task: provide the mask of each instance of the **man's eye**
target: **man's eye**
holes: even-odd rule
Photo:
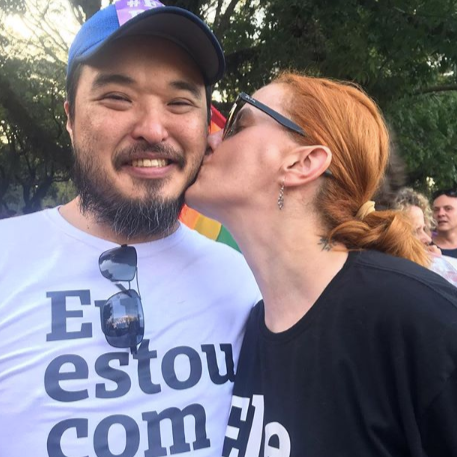
[[[174,100],[169,103],[172,106],[193,106],[193,105],[189,100],[185,100],[179,99],[181,100]]]
[[[120,101],[124,101],[128,102],[129,100],[128,98],[122,95],[118,94],[107,94],[102,97],[102,98],[107,100]]]

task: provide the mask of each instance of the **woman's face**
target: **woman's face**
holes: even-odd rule
[[[209,145],[212,152],[205,157],[196,182],[186,193],[186,202],[192,207],[222,222],[231,209],[258,208],[265,208],[265,205],[271,205],[275,207],[280,185],[280,168],[282,163],[283,151],[297,145],[287,129],[258,109],[246,103],[235,118],[231,134],[222,140],[222,131],[209,136]],[[287,117],[290,117],[283,107],[287,105],[287,94],[283,85],[271,84],[253,94],[254,98]]]
[[[406,212],[412,224],[415,236],[423,243],[428,246],[432,240],[430,236],[428,235],[425,223],[424,214],[422,209],[416,206],[411,206],[406,209]]]

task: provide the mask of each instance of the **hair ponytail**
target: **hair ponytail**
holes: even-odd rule
[[[423,243],[413,236],[413,230],[410,222],[404,214],[398,211],[375,211],[366,216],[362,221],[356,220],[352,220],[344,222],[332,229],[328,235],[329,239],[342,243],[349,249],[372,249],[387,253],[394,256],[406,258],[426,267],[430,264],[430,259],[424,247]]]
[[[288,111],[296,122],[305,130],[306,136],[303,140],[304,144],[313,145],[319,144],[328,146],[332,153],[332,162],[329,168],[333,176],[325,179],[316,197],[314,204],[321,217],[327,232],[324,236],[345,245],[349,249],[375,249],[392,255],[406,258],[425,266],[429,263],[425,248],[421,242],[414,237],[412,228],[407,218],[397,211],[375,211],[368,214],[361,220],[357,216],[360,208],[372,198],[381,182],[388,162],[389,152],[389,135],[386,125],[378,107],[361,89],[352,84],[303,76],[292,73],[283,73],[273,82],[286,85],[290,92]]]

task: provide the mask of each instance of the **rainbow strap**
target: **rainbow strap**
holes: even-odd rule
[[[239,247],[225,227],[218,222],[203,215],[185,205],[182,210],[179,218],[184,224],[213,240],[229,245],[239,251]],[[212,114],[210,129],[210,133],[213,133],[223,128],[225,124],[225,118],[217,109],[211,106]]]

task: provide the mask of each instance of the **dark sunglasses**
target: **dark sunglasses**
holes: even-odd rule
[[[269,116],[283,126],[303,136],[306,136],[304,130],[298,125],[291,120],[245,93],[240,93],[237,98],[231,110],[226,122],[223,133],[223,139],[229,136],[233,133],[234,122],[235,122],[239,113],[243,106],[247,103],[253,106]]]
[[[432,196],[432,200],[434,200],[440,196],[445,195],[445,196],[457,198],[457,190],[453,189],[449,189],[445,190],[439,190],[433,193]]]
[[[276,111],[245,93],[240,93],[231,109],[225,125],[222,138],[224,139],[232,134],[234,130],[234,125],[240,111],[246,103],[258,109],[272,118],[281,125],[294,132],[304,137],[306,136],[305,131],[297,124]],[[325,176],[333,176],[331,171],[327,169],[323,174]]]
[[[138,291],[137,258],[137,251],[133,246],[121,245],[123,246],[103,252],[99,258],[99,266],[101,274],[107,279],[115,283],[122,290],[110,297],[101,308],[101,327],[108,343],[112,346],[118,348],[130,348],[132,354],[136,354],[138,346],[144,338],[144,316],[140,294],[130,288],[130,282],[136,277]],[[127,289],[117,282],[129,282],[129,288]]]

